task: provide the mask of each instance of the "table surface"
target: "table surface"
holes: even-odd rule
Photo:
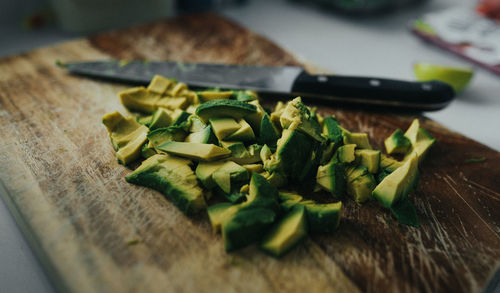
[[[408,32],[409,21],[427,12],[446,8],[459,2],[455,0],[428,1],[423,5],[415,6],[395,14],[355,20],[340,16],[317,7],[289,1],[263,1],[254,0],[243,6],[223,9],[222,13],[258,33],[267,37],[305,60],[326,70],[341,74],[356,75],[367,75],[394,78],[413,79],[412,64],[418,61],[425,61],[452,65],[471,66],[456,57],[423,43]],[[425,115],[452,129],[500,151],[500,137],[493,125],[500,125],[500,97],[496,94],[500,89],[500,77],[478,68],[469,89],[461,95],[447,109]],[[1,292],[53,292],[53,289],[10,214],[4,203],[0,201],[0,274]],[[35,32],[24,32],[14,26],[0,26],[0,56],[12,54],[76,37],[51,28]],[[462,0],[461,4],[469,5],[473,2]],[[0,192],[4,192],[1,183]]]

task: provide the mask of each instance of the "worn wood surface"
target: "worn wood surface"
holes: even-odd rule
[[[56,60],[68,61],[115,58],[199,61],[251,64],[285,65],[300,64],[293,56],[270,42],[229,21],[214,15],[206,14],[146,25],[69,42],[0,60],[0,182],[5,190],[2,194],[58,289],[79,292],[265,292],[277,291],[298,292],[479,292],[486,284],[489,277],[500,264],[500,183],[500,153],[444,128],[435,122],[423,119],[423,124],[439,141],[422,167],[420,185],[412,197],[417,207],[421,227],[417,229],[397,224],[389,214],[374,202],[360,207],[345,199],[345,212],[338,233],[328,236],[314,236],[280,260],[274,259],[251,247],[229,254],[224,253],[221,237],[212,233],[206,214],[188,219],[158,192],[128,184],[123,179],[130,171],[117,163],[100,118],[105,113],[116,110],[125,112],[116,95],[124,86],[75,77],[54,66]],[[351,130],[368,132],[375,147],[381,148],[383,139],[396,128],[406,129],[413,117],[333,107],[320,106],[322,114],[336,114],[341,123]],[[485,157],[484,163],[466,163],[467,158]]]

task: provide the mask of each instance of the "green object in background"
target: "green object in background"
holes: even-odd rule
[[[452,86],[455,92],[458,93],[462,92],[467,86],[472,78],[474,73],[473,69],[468,68],[464,68],[444,66],[428,63],[415,63],[414,66],[414,72],[418,81],[423,81],[436,80],[444,82]]]

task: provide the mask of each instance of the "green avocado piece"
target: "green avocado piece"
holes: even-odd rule
[[[325,190],[330,192],[334,198],[339,199],[344,192],[345,188],[345,183],[344,164],[334,157],[327,165],[321,166],[318,167],[316,178],[316,183]]]
[[[259,240],[275,221],[278,215],[271,209],[256,207],[258,208],[244,209],[238,210],[233,216],[222,223],[222,235],[224,242],[226,251],[232,251],[246,246]]]
[[[159,150],[172,154],[183,157],[189,158],[194,160],[203,161],[212,161],[224,158],[229,157],[231,153],[229,150],[222,148],[212,144],[208,144],[188,142],[181,142],[171,141],[162,144],[156,147]]]
[[[415,119],[405,133],[405,135],[411,142],[412,146],[406,155],[404,161],[408,160],[412,155],[414,153],[416,153],[418,157],[419,163],[424,159],[428,151],[437,140],[428,132],[424,129],[420,127],[419,120]]]
[[[342,202],[338,201],[340,202],[324,204],[313,203],[315,204],[307,203],[298,203],[304,205],[306,209],[307,220],[310,232],[315,233],[331,233],[337,230],[339,225],[342,212]]]
[[[244,102],[249,102],[254,100],[258,100],[258,96],[256,92],[251,90],[242,90],[240,91],[234,91],[233,96],[234,98],[235,96],[236,100]]]
[[[202,102],[205,102],[213,100],[224,99],[228,99],[232,97],[234,93],[233,91],[210,91],[206,90],[208,91],[203,91],[197,92],[198,95]]]
[[[210,189],[215,188],[216,184],[212,177],[213,173],[225,163],[225,161],[215,161],[213,162],[199,162],[196,168],[195,173],[197,177],[206,188]]]
[[[286,212],[290,211],[294,206],[303,200],[303,197],[295,193],[288,192],[284,192],[280,191],[279,194],[280,205],[282,209]]]
[[[170,127],[156,129],[148,133],[147,137],[149,141],[148,144],[148,148],[155,148],[160,145],[167,142],[172,141],[183,141],[186,137],[186,132],[180,128],[169,126]]]
[[[401,199],[405,198],[408,194],[415,186],[418,180],[418,155],[414,153],[403,165],[387,176],[379,183],[373,191],[373,195],[384,207],[389,208],[395,204]]]
[[[352,196],[356,203],[361,204],[371,199],[372,197],[372,193],[375,188],[377,184],[374,177],[371,173],[366,173],[350,181],[347,181],[347,193]]]
[[[247,142],[254,141],[255,139],[255,135],[252,128],[251,127],[244,119],[241,119],[237,122],[240,126],[240,128],[231,134],[226,137],[225,139],[229,141],[238,141]]]
[[[139,116],[137,116],[136,119],[137,122],[142,125],[149,126],[149,123],[150,125],[152,119],[152,115],[143,116],[141,115]]]
[[[266,252],[276,257],[279,257],[283,255],[296,245],[307,236],[307,223],[305,209],[303,206],[296,206],[289,212],[277,223],[270,230],[264,237],[261,243],[260,248]]]
[[[345,169],[346,178],[347,182],[349,182],[353,181],[359,177],[360,177],[369,173],[367,168],[364,166],[347,166]]]
[[[168,87],[175,83],[174,82],[174,81],[159,75],[155,75],[151,81],[147,88],[148,91],[153,92],[157,94],[163,95],[166,91]]]
[[[314,119],[309,110],[302,102],[300,96],[287,103],[284,110],[280,117],[280,123],[283,129],[297,129],[317,141],[322,143],[326,140],[321,134],[320,126],[319,126],[318,122]]]
[[[134,171],[125,178],[127,182],[151,188],[156,190],[162,193],[170,200],[183,212],[187,215],[191,215],[205,208],[206,204],[202,190],[198,185],[196,177],[190,166],[192,161],[185,159],[162,154],[157,154],[147,159]]]
[[[179,126],[184,124],[188,122],[188,118],[192,115],[190,113],[177,109],[173,112],[172,116],[173,120],[171,125],[174,126]]]
[[[143,87],[136,87],[134,88],[128,89],[119,93],[119,96],[122,104],[129,110],[139,112],[146,113],[150,114],[157,110],[158,106],[157,103],[161,98],[161,94],[156,93],[149,91]]]
[[[235,119],[240,119],[244,117],[257,111],[255,106],[248,103],[235,100],[225,99],[217,99],[215,100],[208,101],[202,104],[196,109],[195,114],[199,116],[204,122],[208,122],[210,118],[225,117],[231,117]]]
[[[190,133],[185,139],[185,142],[203,143],[206,144],[214,144],[218,141],[213,132],[211,125],[206,125],[203,129],[199,130],[200,131]]]
[[[355,152],[356,144],[345,144],[347,145],[340,146],[337,150],[337,156],[340,162],[346,163],[350,163],[354,161],[355,159]]]
[[[126,118],[118,112],[115,112],[104,115],[101,120],[107,129],[113,146],[116,152],[117,160],[122,164],[127,165],[139,158],[141,155],[142,146],[146,143],[147,139],[148,128],[147,127],[136,122],[134,118]]]
[[[327,138],[330,142],[334,143],[334,145],[339,146],[343,143],[343,139],[342,132],[341,128],[335,116],[328,116],[330,117],[325,117],[323,120],[323,133]]]
[[[314,141],[308,136],[296,130],[285,129],[282,134],[282,137],[278,140],[276,153],[277,165],[282,172],[292,179],[299,180],[303,176],[304,166],[310,163],[312,156],[314,145]],[[267,171],[273,172],[273,166]]]
[[[249,186],[249,194],[247,200],[243,205],[248,206],[255,207],[255,206],[273,209],[274,211],[278,212],[279,208],[278,199],[279,193],[276,187],[269,182],[266,178],[261,175],[256,173],[252,173],[252,174]]]
[[[361,165],[367,167],[369,173],[375,174],[378,172],[380,163],[381,152],[378,150],[362,149],[358,149],[360,150],[355,150],[356,163],[357,162]]]
[[[155,130],[153,129],[168,127],[172,122],[172,120],[168,112],[163,108],[158,108],[153,114],[149,126],[150,130]]]
[[[386,150],[388,154],[394,154],[398,153],[400,154],[404,154],[410,149],[411,145],[411,144],[410,140],[406,137],[401,129],[396,129],[389,137],[384,140],[384,143]]]
[[[222,117],[218,118],[213,118],[209,119],[210,124],[217,138],[221,141],[225,139],[227,137],[238,130],[241,126],[235,119],[228,117]]]
[[[143,145],[141,149],[141,156],[146,159],[158,153],[156,151],[154,148],[149,148],[147,143]]]
[[[403,163],[403,162],[398,161],[395,159],[384,154],[381,154],[380,157],[380,169],[389,173],[393,172],[395,170],[400,167]]]
[[[249,176],[247,169],[231,161],[228,161],[223,164],[216,170],[214,172],[212,176],[216,184],[227,194],[231,193],[231,182],[240,182],[244,181],[248,182]]]
[[[344,144],[356,144],[357,148],[364,149],[372,149],[372,148],[369,142],[368,135],[365,133],[352,133],[348,131],[344,130],[343,135],[344,135],[343,140]]]
[[[260,125],[260,131],[259,140],[258,138],[259,143],[264,144],[271,146],[275,146],[280,135],[278,131],[272,122],[268,114],[264,113],[262,116],[262,119]]]
[[[242,142],[233,142],[225,148],[229,149],[231,152],[231,156],[229,159],[241,165],[249,164],[253,164],[261,161],[260,156],[260,152],[261,146],[256,144],[250,145],[247,149]],[[227,144],[227,142],[222,142],[223,145]]]
[[[220,231],[222,223],[223,223],[228,219],[232,217],[238,210],[239,206],[231,203],[218,203],[220,204],[213,205],[207,208],[208,216],[214,232],[216,233]]]

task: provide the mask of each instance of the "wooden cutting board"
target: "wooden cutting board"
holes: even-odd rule
[[[423,125],[439,140],[421,168],[420,185],[411,197],[417,207],[421,228],[400,225],[374,201],[361,207],[346,199],[343,219],[337,234],[326,236],[313,236],[280,260],[264,255],[254,246],[229,254],[225,253],[220,235],[214,235],[205,214],[188,219],[158,192],[125,183],[124,176],[131,171],[117,163],[101,118],[103,114],[116,110],[124,111],[116,94],[126,86],[71,76],[54,64],[56,60],[67,61],[117,58],[128,59],[173,60],[275,65],[301,65],[294,56],[265,39],[228,20],[212,14],[203,14],[154,23],[51,46],[0,60],[0,180],[3,196],[57,289],[74,292],[264,292],[276,291],[297,292],[414,292],[480,292],[500,263],[500,153],[449,130],[432,121],[422,118]],[[346,109],[333,105],[318,107],[324,115],[334,114],[349,129],[368,133],[374,146],[382,149],[382,140],[397,128],[405,129],[414,117]],[[485,162],[467,163],[469,158],[485,157]]]

